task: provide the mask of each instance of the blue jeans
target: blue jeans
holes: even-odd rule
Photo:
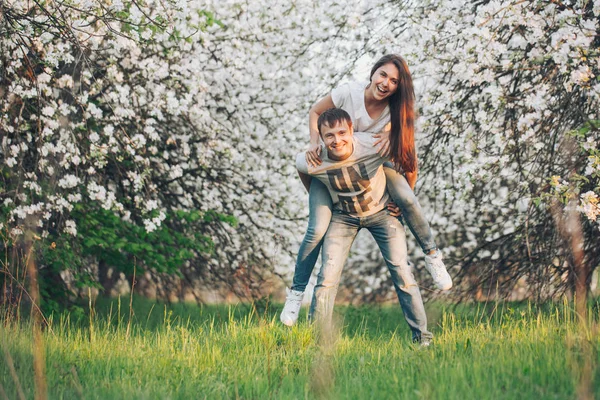
[[[328,229],[332,213],[332,200],[327,188],[323,183],[316,179],[312,179],[309,194],[309,220],[307,230],[298,252],[292,286],[292,290],[304,291],[309,281],[321,248],[323,238]],[[384,167],[387,183],[387,190],[394,201],[400,208],[404,219],[421,247],[425,253],[437,248],[435,241],[428,222],[425,218],[418,200],[403,175],[391,168]]]
[[[423,338],[432,338],[432,334],[427,329],[427,319],[419,288],[408,263],[405,231],[403,225],[397,218],[390,216],[388,211],[384,209],[373,215],[365,217],[353,217],[343,212],[335,211],[323,243],[322,267],[318,275],[310,310],[310,317],[328,325],[330,321],[343,267],[356,236],[360,229],[365,228],[369,230],[377,243],[390,272],[393,284],[406,320],[412,332],[413,340],[419,340]]]

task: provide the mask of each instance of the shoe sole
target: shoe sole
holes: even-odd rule
[[[292,327],[294,324],[295,326],[296,321],[286,320],[280,319],[281,323],[282,323],[287,326]]]

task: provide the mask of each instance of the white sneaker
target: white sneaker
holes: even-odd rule
[[[296,323],[299,316],[299,312],[303,298],[304,292],[293,290],[286,288],[287,297],[286,298],[286,302],[280,317],[282,323],[288,326],[292,326]]]
[[[442,253],[438,250],[432,255],[425,255],[426,268],[431,275],[433,279],[434,283],[438,289],[444,290],[449,290],[452,286],[452,280],[446,269],[446,268],[442,260]]]

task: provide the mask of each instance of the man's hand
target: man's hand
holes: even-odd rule
[[[390,132],[388,131],[383,131],[373,136],[378,139],[373,145],[375,147],[379,146],[378,147],[377,151],[380,156],[384,157],[388,157],[390,154],[390,145],[389,138]]]
[[[321,165],[322,161],[320,156],[322,148],[320,144],[311,144],[309,148],[306,152],[306,160],[308,165],[312,167],[315,167]]]
[[[389,212],[392,217],[398,217],[402,215],[400,208],[393,202],[389,202],[387,205],[387,208]]]

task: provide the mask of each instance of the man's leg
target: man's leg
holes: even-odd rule
[[[387,265],[405,318],[413,333],[413,340],[419,341],[423,339],[430,340],[433,336],[427,329],[427,319],[420,291],[407,260],[407,252],[405,232],[401,222],[388,214],[386,209],[368,218],[366,225],[376,241]]]
[[[314,268],[321,246],[323,237],[327,231],[331,219],[332,209],[332,201],[327,187],[317,179],[312,179],[309,194],[309,218],[307,230],[299,249],[294,273],[293,282],[291,289],[297,291],[304,292]]]
[[[323,244],[322,266],[319,272],[314,292],[309,315],[312,320],[318,320],[322,323],[330,323],[335,299],[339,284],[342,271],[350,249],[359,229],[358,219],[339,213],[334,212],[332,218],[329,228],[325,236]]]
[[[322,244],[322,240],[329,226],[332,210],[332,201],[328,190],[324,184],[317,179],[312,179],[309,194],[309,218],[307,230],[299,249],[291,289],[286,289],[287,295],[284,307],[280,315],[280,319],[283,324],[290,326],[294,325],[297,321],[304,296],[304,292],[313,271]]]

